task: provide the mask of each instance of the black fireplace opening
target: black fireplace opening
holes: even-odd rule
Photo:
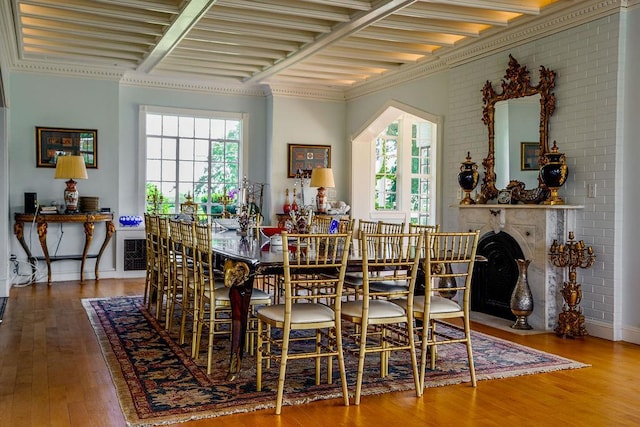
[[[519,273],[516,259],[524,259],[524,255],[518,243],[508,233],[502,232],[496,233],[492,231],[483,235],[478,243],[477,254],[485,257],[487,261],[476,262],[472,279],[471,302],[471,310],[514,321],[515,317],[510,308],[510,299],[517,282]]]

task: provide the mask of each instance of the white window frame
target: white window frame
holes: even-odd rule
[[[248,133],[248,114],[239,112],[227,112],[169,107],[146,105],[141,105],[139,108],[138,120],[139,128],[139,149],[138,153],[139,159],[138,166],[139,174],[137,178],[138,184],[138,192],[141,196],[138,201],[138,212],[146,212],[146,175],[147,177],[146,165],[147,161],[146,156],[147,149],[146,144],[146,114],[182,115],[191,116],[200,118],[237,120],[241,121],[242,125],[240,138],[239,159],[239,167],[238,172],[240,181],[245,174],[248,163],[247,153],[248,149],[247,137]]]

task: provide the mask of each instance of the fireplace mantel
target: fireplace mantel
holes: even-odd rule
[[[565,240],[569,231],[574,231],[576,211],[583,209],[583,205],[525,205],[477,204],[479,205],[459,205],[458,225],[460,230],[480,230],[481,237],[490,232],[498,233],[502,231],[513,237],[520,246],[525,258],[532,260],[528,270],[528,279],[534,300],[534,311],[528,318],[528,322],[534,329],[552,331],[556,325],[558,312],[562,309],[562,299],[559,290],[564,279],[564,270],[553,266],[548,259],[548,250],[554,239],[561,241]]]

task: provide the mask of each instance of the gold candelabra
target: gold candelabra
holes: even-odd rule
[[[563,337],[568,337],[583,336],[588,334],[584,325],[584,317],[582,310],[579,306],[582,296],[581,285],[576,282],[577,275],[576,270],[580,268],[586,269],[591,267],[596,258],[591,247],[586,247],[583,241],[574,241],[574,232],[569,232],[569,240],[563,244],[558,244],[557,240],[554,239],[549,251],[550,260],[555,267],[568,268],[568,273],[569,281],[564,282],[561,291],[564,301],[563,309],[559,316],[558,324],[555,330],[556,334]]]
[[[228,218],[231,216],[230,215],[227,210],[227,205],[231,203],[233,199],[227,192],[227,190],[226,185],[223,189],[223,195],[218,197],[218,201],[223,204],[222,214],[222,218]]]

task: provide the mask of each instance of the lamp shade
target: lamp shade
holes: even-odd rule
[[[83,156],[70,155],[72,156],[60,156],[57,158],[56,167],[54,178],[57,179],[87,179],[88,177],[85,165],[85,161]]]
[[[335,187],[334,179],[333,174],[331,168],[316,168],[312,170],[310,182],[310,187]]]

